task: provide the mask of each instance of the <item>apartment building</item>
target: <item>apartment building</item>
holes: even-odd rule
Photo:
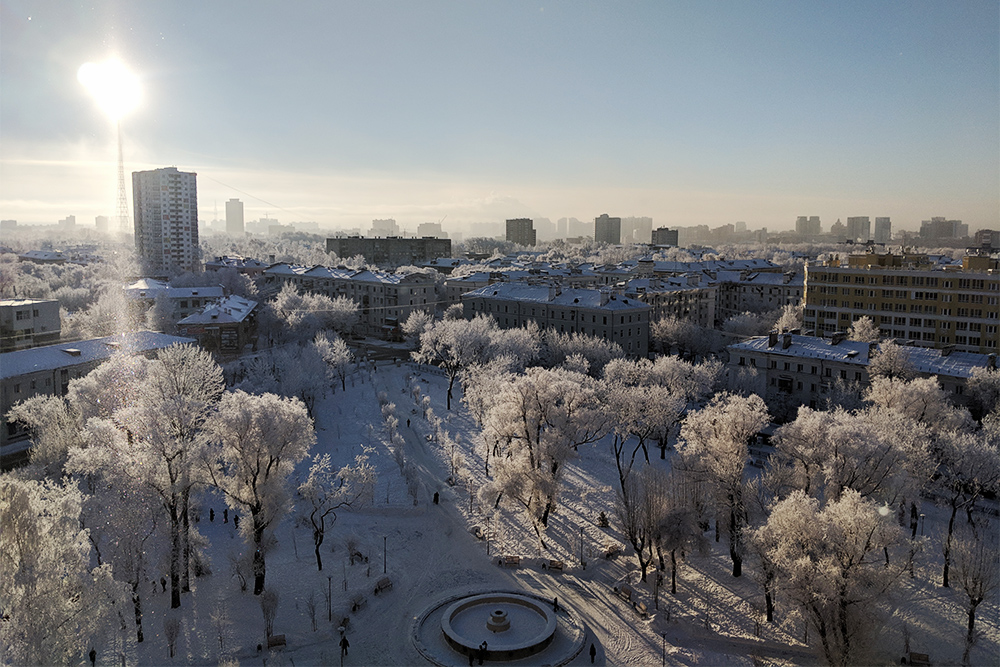
[[[869,383],[868,366],[879,345],[847,340],[843,334],[828,338],[773,332],[768,336],[758,337],[728,346],[729,360],[727,367],[730,389],[736,389],[746,379],[740,376],[743,369],[752,369],[757,372],[758,387],[769,406],[783,410],[791,417],[797,405],[807,405],[814,408],[820,407],[834,384],[839,380],[854,383],[861,389]],[[956,403],[964,403],[965,387],[974,367],[996,368],[997,355],[953,351],[951,347],[939,350],[911,346],[906,348],[909,360],[920,377],[935,377],[942,388],[953,396]]]
[[[997,352],[1000,341],[1000,270],[997,259],[989,256],[966,256],[961,267],[933,265],[925,254],[897,255],[872,253],[850,256],[844,260],[837,258],[824,263],[811,263],[806,265],[804,327],[821,336],[847,330],[854,321],[868,315],[878,327],[883,337],[904,339],[920,346],[935,347],[954,345],[956,350],[986,354]]]
[[[471,319],[480,314],[493,316],[502,328],[524,327],[528,322],[535,322],[541,327],[565,333],[578,332],[618,343],[628,356],[645,357],[648,351],[651,306],[635,299],[616,295],[607,290],[562,288],[555,285],[532,285],[521,283],[500,283],[477,289],[462,295],[465,318]]]
[[[533,220],[526,218],[506,219],[506,240],[522,246],[536,246],[537,233],[533,225]]]
[[[775,311],[787,305],[797,305],[801,303],[805,292],[805,274],[795,272],[775,273],[761,273],[742,270],[744,271],[717,271],[715,279],[717,283],[716,322],[721,323],[729,318],[748,311],[756,313]]]
[[[0,456],[5,470],[13,462],[22,460],[29,446],[28,433],[17,425],[7,422],[6,414],[15,404],[37,395],[65,395],[71,380],[85,375],[116,353],[141,354],[151,357],[159,350],[174,344],[192,344],[195,339],[144,331],[116,335],[108,337],[64,343],[0,354],[0,417],[3,421],[0,430]]]
[[[0,352],[29,348],[58,342],[61,330],[60,306],[57,300],[10,299],[12,300],[0,300]]]
[[[410,265],[419,265],[437,258],[451,257],[451,240],[439,238],[405,238],[396,236],[371,238],[356,236],[327,238],[326,252],[334,252],[338,257],[347,258],[362,255],[367,262],[383,267],[396,267]]]
[[[341,267],[334,268],[321,266],[307,267],[284,264],[277,264],[264,271],[264,287],[267,292],[277,292],[285,283],[291,283],[301,290],[324,294],[331,298],[343,296],[358,304],[360,317],[359,326],[361,334],[391,337],[396,335],[399,326],[415,310],[433,311],[437,305],[436,282],[434,275],[421,272],[402,275],[368,270],[354,270]]]
[[[182,172],[173,166],[149,171],[132,172],[133,186],[134,229],[136,250],[143,267],[153,275],[166,275],[172,272],[196,271],[200,266],[196,173]]]
[[[256,301],[232,295],[206,306],[201,312],[192,314],[180,320],[177,324],[179,335],[196,338],[203,347],[210,351],[224,353],[238,353],[248,345],[256,345],[257,338]]]
[[[655,322],[665,317],[674,317],[707,328],[713,328],[715,323],[717,285],[700,282],[700,277],[696,274],[668,278],[636,278],[625,283],[623,293],[626,298],[636,299],[651,307],[650,321]]]

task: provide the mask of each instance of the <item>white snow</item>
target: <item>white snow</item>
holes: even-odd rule
[[[451,596],[495,590],[522,590],[555,599],[587,626],[586,648],[570,664],[589,664],[588,646],[596,644],[598,664],[619,665],[791,665],[819,663],[818,654],[804,642],[803,624],[778,595],[775,624],[762,623],[763,594],[750,576],[733,579],[724,539],[704,554],[688,554],[680,568],[677,596],[665,589],[654,603],[652,581],[641,583],[629,548],[611,561],[602,557],[606,544],[627,542],[617,529],[597,526],[601,510],[611,517],[616,475],[610,446],[605,442],[581,447],[569,470],[546,536],[550,547],[544,554],[528,524],[511,508],[481,508],[471,496],[485,481],[477,428],[457,397],[450,415],[445,409],[446,378],[434,369],[405,364],[380,367],[373,375],[356,371],[344,392],[329,393],[316,407],[317,444],[312,453],[330,452],[335,468],[349,463],[368,446],[379,476],[372,504],[361,509],[341,511],[323,546],[324,571],[316,570],[310,530],[292,513],[276,529],[276,543],[267,555],[267,585],[281,596],[273,632],[285,635],[285,647],[258,653],[257,643],[266,644],[259,599],[241,590],[230,569],[230,556],[247,548],[231,521],[223,523],[221,498],[210,490],[202,493],[199,531],[209,539],[212,574],[192,580],[193,592],[183,595],[181,608],[169,611],[169,595],[152,583],[143,590],[145,642],[136,646],[131,622],[122,633],[129,663],[214,665],[228,659],[247,665],[336,664],[340,657],[338,625],[329,621],[325,591],[332,591],[330,613],[350,616],[345,630],[350,646],[344,665],[427,665],[410,640],[415,619],[432,605]],[[899,599],[895,616],[881,631],[876,650],[880,662],[899,664],[905,623],[912,651],[929,653],[933,664],[959,663],[966,620],[956,590],[940,588],[940,534],[944,513],[924,502],[930,544]],[[431,430],[407,388],[414,375],[446,430],[477,449],[465,454],[471,483],[449,487],[446,456],[428,437]],[[407,460],[418,469],[422,485],[416,506],[383,435],[377,391],[385,391],[396,406]],[[1000,608],[992,603],[980,607],[976,625],[982,635],[972,654],[973,665],[1000,663]],[[616,595],[612,587],[627,581],[650,612],[646,619]],[[182,620],[177,656],[170,660],[164,633],[164,618]],[[98,646],[98,664],[119,664],[120,643]],[[347,538],[355,539],[367,562],[349,564]],[[498,556],[521,555],[520,567],[499,567]],[[549,558],[565,562],[563,573],[540,569]],[[374,595],[375,583],[384,576],[391,577],[393,588]],[[489,531],[489,541],[477,539],[470,531],[476,525]],[[317,630],[313,630],[308,610],[310,596],[315,603]],[[299,480],[307,476],[308,460],[298,467]],[[356,611],[349,611],[353,598],[363,598]],[[208,521],[210,507],[215,509],[215,522]]]

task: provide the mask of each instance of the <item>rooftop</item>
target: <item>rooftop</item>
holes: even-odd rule
[[[177,325],[236,323],[242,322],[253,310],[259,304],[255,301],[232,295],[206,307],[202,312],[190,315],[180,320]]]
[[[133,354],[162,349],[174,344],[194,344],[194,339],[147,331],[141,331],[100,338],[58,344],[4,353],[0,357],[0,379],[7,379],[42,371],[54,371],[62,368],[106,360],[119,351]]]

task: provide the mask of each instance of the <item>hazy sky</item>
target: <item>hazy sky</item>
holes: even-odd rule
[[[821,215],[824,228],[850,215],[891,216],[895,227],[914,229],[933,214],[962,219],[973,229],[1000,225],[1000,3],[960,1],[836,2],[433,2],[34,2],[3,0],[0,9],[0,217],[47,224],[74,213],[80,225],[115,211],[115,133],[77,78],[78,66],[117,55],[141,77],[143,102],[123,123],[126,171],[171,166],[198,173],[200,218],[208,221],[230,196],[244,199],[248,221],[267,214],[284,222],[313,220],[330,227],[369,226],[371,218],[394,217],[406,228],[448,216],[443,225],[530,215],[548,218],[647,215],[658,225],[748,223],[749,228],[789,229],[798,215]]]

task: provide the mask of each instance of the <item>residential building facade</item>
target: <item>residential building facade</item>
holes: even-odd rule
[[[651,243],[655,246],[678,246],[678,230],[661,227],[652,231]]]
[[[60,305],[57,300],[12,299],[14,300],[0,300],[0,353],[55,343],[59,341],[61,329]]]
[[[845,331],[861,317],[869,316],[878,327],[883,337],[904,339],[918,346],[939,347],[954,345],[956,350],[986,354],[997,352],[1000,344],[1000,271],[997,259],[987,256],[966,256],[961,267],[943,267],[932,265],[926,255],[889,255],[870,254],[848,256],[846,263],[837,258],[822,264],[810,263],[806,265],[804,327],[819,336]]]
[[[201,312],[192,314],[182,319],[177,323],[178,333],[182,336],[196,338],[205,349],[223,354],[237,354],[250,344],[256,348],[257,336],[256,301],[230,295],[205,307]]]
[[[198,271],[200,263],[196,173],[180,172],[175,166],[147,171],[133,172],[134,227],[136,250],[145,271],[157,276],[178,272]]]
[[[506,240],[522,246],[536,246],[537,233],[533,226],[533,220],[526,218],[506,219]]]
[[[605,213],[595,219],[594,236],[595,243],[604,243],[616,245],[621,243],[621,217],[610,217]]]
[[[232,198],[225,204],[226,216],[226,230],[227,234],[236,235],[243,235],[245,232],[244,209],[243,203],[237,198]]]
[[[520,328],[533,321],[540,327],[564,333],[579,333],[597,337],[619,344],[628,356],[645,357],[648,353],[651,306],[635,299],[616,295],[607,290],[587,289],[564,289],[555,285],[531,285],[523,283],[500,283],[481,288],[462,295],[465,318],[471,319],[480,314],[492,316],[501,328]]]
[[[407,238],[399,237],[373,238],[353,236],[349,237],[327,238],[326,251],[331,252],[342,258],[348,258],[361,254],[367,262],[383,267],[395,268],[401,266],[422,264],[437,258],[451,256],[451,240],[434,238]]]

